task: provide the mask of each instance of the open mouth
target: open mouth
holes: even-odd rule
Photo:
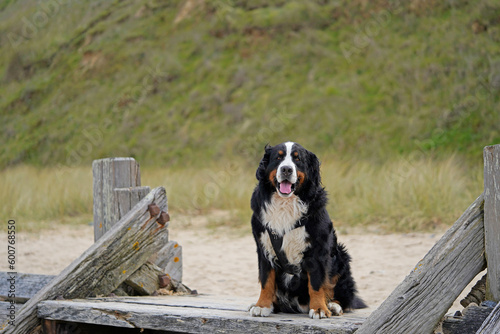
[[[290,195],[295,189],[295,184],[293,184],[289,181],[287,180],[285,180],[280,183],[278,189],[281,194],[286,195]]]

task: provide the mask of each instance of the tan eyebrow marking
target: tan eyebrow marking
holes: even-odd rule
[[[299,153],[298,155],[298,152],[294,152],[293,155],[296,157],[298,157]]]
[[[280,155],[284,155],[284,152],[281,150],[279,150],[278,153]]]

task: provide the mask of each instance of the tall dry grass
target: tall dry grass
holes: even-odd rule
[[[476,166],[465,168],[463,162],[454,157],[440,161],[427,160],[413,161],[402,159],[380,165],[374,165],[368,162],[332,163],[325,163],[322,170],[323,182],[329,193],[330,203],[330,215],[342,226],[354,226],[373,227],[387,231],[405,232],[419,230],[426,231],[450,225],[483,190],[482,166]]]
[[[322,165],[322,179],[330,198],[328,208],[332,218],[341,229],[353,226],[374,230],[395,232],[426,231],[449,226],[482,191],[482,166],[467,166],[454,156],[440,161],[430,160],[409,161],[403,158],[382,164],[376,164],[366,161],[324,161]],[[83,167],[60,170],[53,168],[38,169],[30,166],[22,166],[0,171],[0,186],[1,216],[19,221],[18,227],[36,231],[52,222],[89,222],[92,218],[92,176],[90,168]],[[170,212],[194,215],[204,214],[213,209],[231,211],[230,219],[222,223],[228,226],[243,226],[249,223],[251,212],[249,206],[250,197],[255,184],[254,169],[237,164],[220,162],[204,168],[191,167],[183,169],[145,168],[141,171],[143,184],[153,187],[161,185],[166,187]]]
[[[4,220],[15,219],[19,229],[24,230],[36,231],[49,225],[56,221],[68,223],[76,223],[89,222],[92,218],[92,172],[90,168],[72,168],[68,169],[46,168],[41,169],[31,166],[20,166],[13,168],[7,169],[0,172],[0,215]]]

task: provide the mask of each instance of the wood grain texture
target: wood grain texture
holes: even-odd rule
[[[15,301],[21,303],[25,302],[32,297],[56,276],[50,275],[45,275],[22,273],[16,273],[15,278]],[[12,275],[5,272],[0,272],[0,299],[8,299],[8,294],[10,282],[8,280]]]
[[[118,220],[122,217],[136,205],[143,198],[150,192],[150,187],[146,186],[141,187],[123,188],[114,188],[115,204],[116,208],[118,211]],[[103,231],[104,233],[107,231]]]
[[[486,283],[486,300],[500,301],[500,145],[485,147],[483,152],[484,158],[484,173],[485,205],[484,203],[485,245],[486,257],[488,268],[488,273]]]
[[[120,218],[115,191],[115,188],[122,188],[137,187],[141,185],[140,177],[139,164],[132,158],[105,158],[107,159],[94,160],[92,165],[93,177],[93,203],[94,225],[94,240],[97,240],[117,222]]]
[[[182,281],[182,275],[183,271],[182,262],[182,247],[177,242],[172,240],[167,243],[158,253],[155,259],[154,263],[159,267],[167,274],[172,278],[180,282]]]
[[[342,334],[353,333],[363,321],[364,317],[356,312],[342,316],[319,320],[310,319],[306,314],[272,314],[269,318],[251,317],[247,311],[247,303],[252,301],[243,299],[234,299],[230,302],[222,302],[217,298],[200,296],[194,297],[190,296],[176,297],[149,297],[145,299],[141,297],[115,298],[108,301],[102,300],[47,301],[39,304],[38,316],[47,319],[98,324],[129,328],[140,328],[156,330],[165,330],[186,333],[320,333],[333,333]],[[223,309],[219,309],[217,305],[222,305]],[[128,302],[119,302],[124,299]]]
[[[134,272],[147,261],[150,256],[161,248],[168,241],[168,232],[165,227],[158,229],[158,225],[155,221],[155,217],[151,218],[147,209],[149,204],[156,203],[161,209],[165,211],[167,201],[164,188],[158,187],[153,190],[115,225],[109,232],[104,235],[78,258],[67,267],[56,277],[27,302],[17,315],[16,326],[8,326],[4,333],[31,333],[40,323],[36,316],[37,305],[40,301],[53,299],[60,295],[66,298],[81,298],[98,295],[107,295],[115,289]]]
[[[482,270],[485,264],[484,251],[483,206],[484,200],[482,194],[433,247],[425,257],[418,263],[404,280],[382,304],[379,308],[372,313],[363,325],[356,333],[361,334],[390,333],[403,333],[407,334],[416,333],[431,333],[449,308],[470,281]]]
[[[17,314],[20,309],[22,308],[23,304],[17,303],[13,305],[15,306],[11,306],[12,304],[8,301],[0,301],[0,331],[5,327],[7,326],[7,322],[10,320],[11,310]]]
[[[476,333],[477,334],[483,334],[500,333],[500,303],[499,302],[484,321],[481,326]]]
[[[480,306],[474,305],[475,306],[470,305],[463,312],[463,316],[453,317],[445,317],[445,318],[442,324],[442,334],[475,334],[480,327],[483,322],[488,316],[491,312],[493,308],[489,307]]]
[[[150,295],[160,288],[159,285],[159,275],[163,275],[164,273],[159,267],[149,262],[146,262],[125,281],[125,283],[133,288],[140,295]]]

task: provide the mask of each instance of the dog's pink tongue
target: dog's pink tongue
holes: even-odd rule
[[[291,183],[287,181],[282,181],[284,182],[280,183],[280,192],[284,194],[288,194],[291,193],[291,188],[292,184]]]

